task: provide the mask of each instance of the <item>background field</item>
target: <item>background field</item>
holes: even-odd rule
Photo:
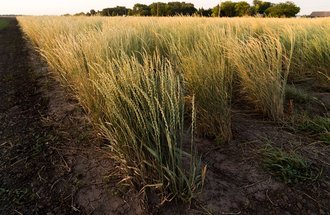
[[[313,150],[328,154],[330,123],[328,109],[330,51],[330,30],[329,19],[265,19],[251,18],[223,19],[182,17],[168,18],[139,18],[119,17],[114,18],[86,17],[19,17],[20,26],[62,82],[70,87],[95,126],[107,140],[113,155],[121,163],[120,167],[126,177],[125,183],[133,185],[142,192],[151,189],[156,191],[160,202],[176,198],[190,202],[202,191],[203,183],[210,192],[208,176],[212,178],[215,170],[207,171],[206,163],[215,162],[204,160],[217,159],[216,155],[211,156],[201,148],[205,141],[211,141],[214,147],[225,148],[236,142],[253,142],[256,138],[263,143],[257,147],[261,166],[279,180],[287,184],[294,184],[317,180],[323,174],[328,178],[329,166],[323,155],[315,161],[315,154],[299,155],[295,152],[297,148],[305,149],[297,139],[292,140],[285,135],[283,140],[274,140],[269,133],[273,132],[274,128],[265,129],[259,123],[263,121],[270,123],[276,127],[276,135],[284,131],[277,130],[280,127],[298,135],[310,135],[310,142],[319,144]],[[244,131],[239,127],[247,123],[246,117],[236,117],[246,113],[256,119],[254,130],[242,137]],[[211,147],[205,142],[205,148]]]

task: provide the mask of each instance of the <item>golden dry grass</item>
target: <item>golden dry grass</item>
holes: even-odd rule
[[[237,87],[252,105],[273,120],[280,120],[283,115],[284,94],[288,76],[294,78],[309,75],[319,76],[320,81],[328,82],[330,57],[330,30],[329,19],[281,19],[239,18],[233,19],[178,17],[169,18],[115,17],[111,18],[97,17],[19,17],[19,22],[23,30],[51,66],[74,91],[81,104],[101,130],[104,136],[109,139],[111,147],[117,157],[121,161],[128,175],[141,184],[140,188],[153,187],[159,189],[165,199],[176,197],[189,201],[201,188],[205,172],[195,154],[193,138],[196,124],[197,132],[204,135],[216,137],[223,141],[228,141],[232,138],[231,127],[231,111],[232,89]],[[182,146],[185,126],[191,126],[191,149],[189,153],[182,151]],[[183,160],[190,160],[189,168],[184,167]]]

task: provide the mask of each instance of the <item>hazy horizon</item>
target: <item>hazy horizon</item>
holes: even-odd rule
[[[131,9],[135,3],[140,3],[149,5],[153,2],[170,2],[172,1],[155,0],[157,1],[147,0],[135,0],[123,1],[115,0],[110,2],[106,0],[96,0],[82,3],[78,0],[49,0],[45,1],[39,0],[32,0],[28,1],[24,0],[11,0],[9,1],[5,0],[2,4],[0,10],[1,15],[9,14],[30,15],[62,15],[67,13],[72,14],[82,12],[87,12],[92,9],[97,10],[101,10],[104,8],[119,6],[125,6]],[[301,9],[299,15],[307,15],[314,11],[330,11],[330,0],[293,0],[293,2],[298,5]],[[211,8],[217,5],[221,1],[215,0],[210,0],[207,2],[203,2],[195,0],[187,0],[184,2],[193,3],[196,8]],[[280,2],[284,2],[287,0],[268,0],[271,2],[276,3]],[[253,0],[247,0],[247,1],[251,5]],[[236,2],[239,0],[234,0],[232,1]]]

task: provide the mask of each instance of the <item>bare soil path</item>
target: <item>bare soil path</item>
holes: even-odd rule
[[[110,180],[116,171],[116,166],[102,148],[102,141],[95,132],[74,97],[52,77],[48,71],[46,64],[42,62],[39,54],[32,50],[20,31],[16,18],[12,17],[1,18],[7,25],[0,32],[0,214],[6,215],[13,214],[118,214],[139,214],[143,212],[138,202],[131,193],[122,193],[116,185],[117,179]]]
[[[0,169],[0,212],[3,214],[10,214],[16,212],[18,208],[24,208],[25,211],[35,211],[37,196],[34,195],[32,184],[37,175],[42,173],[35,166],[44,166],[44,171],[48,172],[52,165],[46,165],[50,162],[44,154],[49,154],[48,149],[45,149],[44,145],[47,140],[51,138],[48,134],[48,129],[41,126],[41,115],[47,111],[47,104],[40,95],[37,85],[37,78],[29,64],[27,57],[28,53],[20,31],[15,18],[2,18],[9,23],[5,28],[0,31],[0,148]]]

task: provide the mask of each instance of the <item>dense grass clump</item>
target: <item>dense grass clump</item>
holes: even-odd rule
[[[266,146],[262,151],[264,159],[263,161],[264,165],[264,168],[271,172],[276,178],[290,185],[302,182],[309,181],[313,181],[318,179],[322,171],[312,166],[310,162],[307,161],[300,156],[293,152],[288,153],[280,149],[269,146]]]
[[[223,31],[218,34],[206,36],[203,41],[196,42],[194,49],[183,52],[184,48],[179,49],[179,56],[184,75],[187,85],[188,95],[194,95],[196,99],[197,119],[197,130],[202,134],[219,138],[219,140],[228,141],[232,138],[231,125],[231,92],[233,75],[232,74],[231,66],[228,59],[223,39]],[[208,45],[213,42],[215,42],[214,46]]]
[[[319,116],[314,118],[310,118],[308,117],[303,119],[298,125],[298,129],[301,131],[308,132],[309,134],[316,135],[318,139],[326,143],[326,144],[330,144],[330,118],[327,116],[323,117]]]
[[[285,96],[285,91],[288,75],[289,74],[293,48],[293,41],[291,41],[291,49],[287,54],[285,49],[281,43],[280,39],[275,36],[268,35],[257,38],[251,38],[246,41],[242,41],[232,46],[234,47],[231,58],[235,63],[242,89],[249,100],[255,104],[256,108],[260,110],[274,120],[279,120],[283,115],[283,104]]]
[[[128,52],[125,48],[117,49],[108,49],[107,45],[117,46],[118,38],[114,42],[110,39],[119,35],[112,35],[108,32],[101,32],[99,28],[86,31],[87,26],[76,23],[75,29],[70,29],[65,25],[58,28],[56,33],[50,30],[41,35],[38,40],[31,40],[39,47],[40,51],[54,71],[58,72],[62,81],[70,86],[84,108],[94,121],[101,131],[104,137],[110,141],[109,145],[115,158],[120,161],[122,169],[126,172],[129,181],[143,191],[148,188],[153,188],[159,192],[162,201],[176,197],[185,201],[190,201],[201,189],[205,172],[195,152],[193,141],[189,141],[191,145],[187,151],[183,149],[185,101],[184,96],[184,83],[182,74],[173,70],[172,64],[158,53],[148,50],[137,52]],[[30,28],[25,28],[30,35],[37,34],[39,26],[35,26],[31,23]],[[133,41],[131,45],[135,47],[140,47],[139,43]],[[191,127],[194,128],[194,118],[188,121],[193,123]]]
[[[182,76],[174,71],[170,63],[166,60],[162,61],[158,56],[152,57],[145,55],[141,64],[137,58],[122,56],[120,60],[113,61],[107,68],[93,67],[99,77],[93,82],[104,99],[103,114],[99,120],[104,136],[111,140],[111,147],[118,159],[125,163],[127,174],[134,177],[134,181],[145,186],[158,188],[168,199],[176,196],[184,200],[189,200],[202,185],[201,167],[198,160],[194,155],[184,152],[182,148],[184,129],[184,100]],[[184,160],[188,161],[189,168],[185,170]]]

